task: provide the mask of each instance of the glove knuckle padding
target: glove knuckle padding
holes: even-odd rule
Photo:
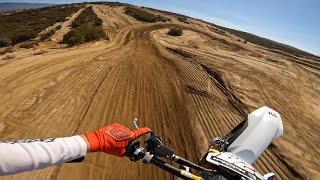
[[[101,132],[102,130],[102,132],[107,134],[113,138],[114,140],[118,141],[122,141],[130,139],[133,137],[133,132],[132,132],[127,128],[116,126],[118,127],[110,126],[104,129],[100,129]]]
[[[125,148],[129,143],[131,141],[137,138],[142,135],[147,133],[151,131],[151,129],[147,128],[142,128],[137,130],[131,131],[130,129],[116,123],[110,125],[100,129],[92,133],[86,133],[87,138],[91,146],[91,149],[93,152],[98,151],[102,151],[108,154],[114,155],[116,156],[123,157],[126,151]]]

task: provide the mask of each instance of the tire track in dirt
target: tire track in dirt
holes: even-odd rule
[[[206,72],[207,76],[211,77],[213,82],[216,86],[228,99],[233,108],[244,118],[249,111],[248,108],[242,103],[236,95],[234,95],[232,90],[229,86],[225,85],[230,83],[225,83],[223,79],[220,74],[213,69],[204,64],[196,62],[190,58],[185,60],[191,61],[191,65],[197,64],[203,68],[202,71]],[[255,165],[256,166],[265,173],[270,172],[276,172],[278,178],[289,179],[293,178],[292,174],[287,170],[291,168],[286,166],[289,164],[282,164],[278,161],[274,161],[274,155],[269,153],[270,154],[264,153],[260,159]],[[233,116],[232,119],[230,115],[232,111],[223,112],[223,110],[221,114],[221,119],[228,120],[224,122],[219,123],[227,126],[229,130],[236,126],[236,123],[239,123],[239,118],[235,119]],[[211,106],[207,104],[202,105],[206,100],[195,100],[196,102],[198,101],[202,102],[197,106],[204,112],[211,112],[207,108]],[[202,113],[199,113],[200,118],[205,122],[201,125],[204,127],[208,127],[212,126],[207,123],[208,120],[210,123],[210,116],[203,116]],[[218,132],[207,132],[205,129],[206,135],[211,135]],[[219,132],[224,128],[213,128]],[[185,72],[188,72],[188,75],[192,74],[192,70],[191,72],[190,69]],[[204,77],[198,73],[197,72],[198,76]],[[224,134],[220,132],[219,135]],[[218,110],[219,113],[222,110]],[[218,97],[222,95],[217,95]],[[296,178],[298,177],[300,176],[296,176]],[[200,85],[201,83],[197,85]],[[177,65],[180,66],[182,65]]]
[[[103,19],[103,28],[106,33],[110,39],[111,40],[115,39],[116,36],[119,31],[124,28],[128,26],[133,24],[135,21],[131,19],[125,18],[123,16],[124,14],[120,11],[123,11],[121,7],[111,7],[102,5],[98,6],[97,5],[93,5],[93,9],[96,14],[102,19]]]
[[[256,100],[245,93],[257,93],[253,91],[245,91],[238,86],[247,88],[247,84],[237,84],[235,69],[246,79],[257,77],[268,78],[266,82],[272,82],[272,78],[267,77],[267,72],[261,71],[274,67],[255,58],[247,58],[250,50],[241,50],[237,53],[232,52],[225,44],[231,42],[220,40],[221,36],[208,37],[214,32],[199,29],[201,26],[183,25],[185,33],[192,32],[200,33],[203,38],[196,36],[190,42],[202,41],[211,45],[194,44],[201,48],[197,48],[188,43],[193,33],[182,36],[181,42],[177,36],[172,43],[169,36],[163,35],[163,39],[156,37],[156,33],[172,26],[177,26],[177,23],[140,23],[123,14],[123,8],[114,9],[106,6],[93,5],[96,13],[103,19],[104,29],[110,33],[111,41],[98,47],[91,48],[81,47],[65,52],[52,55],[45,55],[40,58],[28,58],[6,64],[0,67],[0,72],[4,74],[0,79],[6,81],[0,81],[0,103],[4,104],[0,109],[0,135],[10,139],[33,138],[59,136],[69,136],[95,130],[116,121],[133,129],[132,117],[138,117],[140,126],[148,126],[164,139],[164,143],[175,149],[176,153],[196,163],[208,148],[208,140],[214,135],[223,136],[239,123],[252,108],[261,105],[247,103]],[[127,158],[120,159],[100,153],[87,154],[86,160],[79,164],[65,164],[37,171],[9,176],[2,179],[20,179],[24,178],[35,179],[108,179],[112,177],[116,179],[172,179],[172,175],[150,165],[146,165],[139,162],[130,162]],[[271,171],[276,172],[276,179],[293,179],[302,177],[299,171],[293,171],[286,155],[280,154],[277,143],[267,150],[254,165],[260,171],[266,173]],[[256,85],[262,92],[262,96],[266,99],[271,98],[270,93],[256,81]],[[273,85],[272,94],[283,83],[279,81],[278,86]],[[281,108],[283,104],[270,102],[274,107]],[[181,56],[182,51],[189,52],[191,56]],[[284,115],[283,119],[293,119],[293,115]],[[245,74],[251,69],[255,76]],[[180,54],[175,53],[175,49],[181,50]],[[303,71],[299,71],[298,75],[305,75]],[[297,67],[289,67],[288,72]],[[276,73],[281,73],[278,67]],[[244,80],[238,82],[249,83]],[[271,59],[276,60],[278,55]],[[233,49],[239,47],[235,44]]]
[[[19,92],[18,85],[20,89],[24,88],[21,83],[21,81],[14,81],[18,79],[24,80],[28,78],[33,77],[33,82],[35,77],[39,79],[49,79],[53,76],[54,77],[58,73],[54,73],[58,70],[64,71],[68,66],[74,66],[73,64],[78,63],[82,63],[84,58],[85,62],[91,59],[94,54],[92,52],[88,54],[87,49],[85,52],[81,51],[80,55],[77,51],[76,56],[70,56],[57,60],[55,56],[46,62],[40,61],[34,61],[38,64],[36,66],[31,64],[26,66],[31,68],[25,68],[17,72],[12,73],[15,74],[21,74],[24,76],[19,76],[19,78],[12,76],[8,79],[2,82],[6,84],[5,86],[0,86],[9,89],[17,89]],[[37,92],[41,92],[41,89],[45,88],[48,85],[44,85],[43,87],[39,86],[40,90],[39,91],[35,91],[34,95],[31,96],[24,100],[21,105],[16,107],[16,112],[13,112],[14,116],[19,116],[20,112],[31,106],[35,102],[37,98]],[[112,49],[117,49],[117,46],[121,46],[121,38],[119,38],[120,44],[112,45],[110,47],[111,50],[106,52],[106,54],[112,52]],[[17,86],[18,87],[13,86],[8,87],[9,83],[6,82],[14,82]],[[5,117],[10,124],[15,124],[11,121],[9,117]],[[30,82],[23,83],[30,87]],[[42,72],[46,76],[40,77]],[[9,65],[4,69],[10,69]],[[50,69],[55,70],[51,72],[47,70]],[[11,90],[5,90],[10,94]],[[24,94],[28,94],[28,91],[24,91]],[[65,68],[62,70],[56,67]],[[101,51],[99,52],[95,54],[101,54]],[[8,100],[8,102],[12,102],[12,100]],[[10,113],[7,110],[6,114]],[[13,71],[8,70],[9,73]],[[33,87],[36,89],[38,86]],[[81,52],[84,56],[81,56]],[[15,95],[14,98],[18,98]],[[6,100],[3,97],[2,100]],[[76,64],[75,67],[79,66]],[[49,82],[48,84],[50,84],[50,80]],[[6,106],[1,106],[4,107]],[[8,108],[3,108],[6,109]]]
[[[162,75],[168,71],[164,71],[162,66],[167,66],[159,61],[158,56],[154,56],[152,48],[146,50],[145,41],[138,41],[138,43],[129,45],[133,51],[120,61],[110,73],[103,84],[96,97],[96,99],[101,99],[98,102],[94,100],[92,108],[88,111],[88,117],[93,113],[95,114],[101,112],[102,117],[97,119],[109,119],[109,123],[111,123],[113,119],[119,119],[121,124],[121,122],[127,124],[131,122],[131,118],[135,115],[140,119],[142,125],[146,123],[148,118],[153,120],[148,120],[148,126],[158,127],[156,130],[158,134],[162,134],[163,139],[169,139],[164,136],[170,134],[167,129],[175,129],[176,124],[170,122],[175,122],[182,115],[171,115],[172,117],[168,114],[168,109],[171,105],[179,111],[183,106],[182,102],[180,107],[175,105],[178,100],[174,93],[175,89],[170,82],[166,82],[168,77],[161,80]],[[148,166],[144,166],[140,164],[135,171],[130,172],[136,174],[137,172],[141,173],[141,177],[156,179],[163,179],[161,170],[153,168]],[[104,165],[106,168],[117,165],[124,167],[122,160],[107,157],[103,157],[107,159],[109,163]],[[110,173],[111,177],[113,174],[124,178],[133,177],[140,179],[129,172],[127,175],[119,175],[123,168]],[[155,173],[147,173],[142,169],[149,169]],[[118,109],[115,111],[110,112],[105,112],[106,109]],[[101,125],[108,123],[106,122],[102,122],[97,125],[93,124],[98,128]],[[123,93],[123,96],[116,96],[121,92],[131,92],[129,93]],[[170,128],[160,128],[164,126],[173,126]],[[171,174],[166,174],[166,177],[171,177]],[[158,82],[154,82],[153,79],[158,79]],[[174,97],[168,99],[167,95]],[[105,104],[103,109],[100,104]],[[149,71],[145,71],[145,69],[153,69]],[[61,171],[61,174],[65,174],[65,171]],[[175,104],[171,101],[176,99]],[[158,89],[160,83],[162,88]],[[151,55],[147,53],[151,51]],[[135,89],[131,87],[135,85]],[[95,169],[92,171],[100,171]],[[125,101],[126,106],[123,105]],[[123,122],[120,120],[124,118]]]

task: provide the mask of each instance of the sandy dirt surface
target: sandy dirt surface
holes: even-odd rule
[[[114,122],[120,123],[133,129],[132,117],[138,117],[141,126],[148,126],[163,138],[164,143],[174,149],[178,155],[197,162],[205,152],[210,139],[215,136],[223,136],[244,119],[249,112],[266,105],[278,111],[281,115],[284,126],[284,135],[273,143],[254,165],[261,173],[274,172],[277,179],[320,179],[319,171],[320,119],[320,83],[319,60],[303,59],[241,41],[234,35],[209,29],[207,24],[191,19],[189,25],[176,21],[162,23],[141,23],[122,13],[124,8],[94,5],[94,12],[103,19],[103,28],[110,37],[110,41],[92,43],[72,48],[66,48],[35,56],[31,54],[18,59],[13,58],[0,65],[0,136],[2,140],[42,138],[68,136],[93,131]],[[72,164],[65,164],[44,169],[0,178],[3,179],[173,179],[171,175],[151,165],[146,165],[141,162],[131,162],[126,158],[117,158],[101,153],[87,154],[84,163]],[[167,35],[168,28],[179,25],[184,27],[183,36],[175,37]],[[315,66],[308,66],[311,62]]]

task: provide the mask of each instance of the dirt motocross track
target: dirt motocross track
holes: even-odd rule
[[[284,124],[284,134],[271,145],[254,165],[261,173],[274,172],[277,179],[320,179],[319,171],[320,119],[320,67],[319,59],[301,58],[255,45],[227,32],[223,33],[218,29],[208,24],[190,18],[188,24],[177,21],[175,17],[163,14],[172,22],[142,23],[123,13],[123,7],[111,7],[103,5],[93,5],[96,13],[103,21],[103,27],[110,38],[109,42],[102,41],[60,50],[53,50],[41,55],[23,55],[0,65],[0,140],[43,138],[67,136],[93,131],[114,122],[120,123],[133,129],[132,117],[138,117],[141,126],[148,126],[163,138],[164,143],[175,150],[176,154],[196,162],[202,157],[206,150],[210,139],[215,136],[223,136],[245,118],[248,113],[262,106],[269,106],[280,113]],[[151,165],[146,165],[141,162],[131,162],[126,158],[117,158],[101,153],[87,154],[84,163],[72,164],[65,164],[44,169],[0,178],[3,179],[172,179],[173,176]],[[168,29],[173,26],[181,26],[184,30],[182,36],[175,37],[167,35]],[[44,43],[41,47],[49,46]]]

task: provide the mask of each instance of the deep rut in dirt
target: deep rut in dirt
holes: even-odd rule
[[[306,177],[306,170],[298,165],[295,153],[306,152],[305,147],[301,146],[294,151],[290,151],[294,138],[304,138],[294,131],[299,123],[295,121],[296,117],[303,117],[310,123],[303,126],[305,133],[310,126],[317,131],[318,125],[312,123],[316,114],[317,94],[317,79],[306,70],[279,55],[249,44],[239,44],[223,34],[215,34],[204,25],[191,23],[187,25],[174,21],[165,23],[141,23],[124,14],[122,7],[112,7],[94,4],[94,11],[103,21],[103,27],[111,38],[109,42],[86,45],[58,53],[26,58],[8,63],[0,67],[0,105],[0,136],[10,139],[43,138],[47,137],[68,136],[92,131],[115,122],[134,128],[131,118],[138,117],[140,126],[148,126],[163,138],[164,143],[175,150],[177,154],[195,162],[206,152],[210,138],[217,136],[222,137],[245,118],[247,113],[263,105],[267,105],[279,110],[284,122],[286,134],[269,148],[254,165],[262,173],[275,172],[277,179],[300,179]],[[111,179],[172,179],[172,175],[150,165],[146,165],[141,162],[131,162],[125,158],[117,158],[100,153],[88,154],[84,163],[74,164],[65,164],[31,172],[9,176],[2,179]],[[307,95],[312,95],[314,104],[299,103],[307,109],[315,108],[304,116],[297,113],[297,107],[292,103],[287,107],[288,102],[298,99],[311,98]],[[184,29],[184,35],[177,37],[171,37],[166,34],[167,28],[181,25]],[[309,139],[316,139],[317,134],[307,134]],[[309,160],[307,167],[315,167]],[[316,147],[310,153],[317,154]],[[317,69],[313,68],[313,73],[318,74]],[[303,93],[296,90],[303,87]],[[307,63],[318,66],[311,61]],[[252,52],[260,52],[259,56]]]

